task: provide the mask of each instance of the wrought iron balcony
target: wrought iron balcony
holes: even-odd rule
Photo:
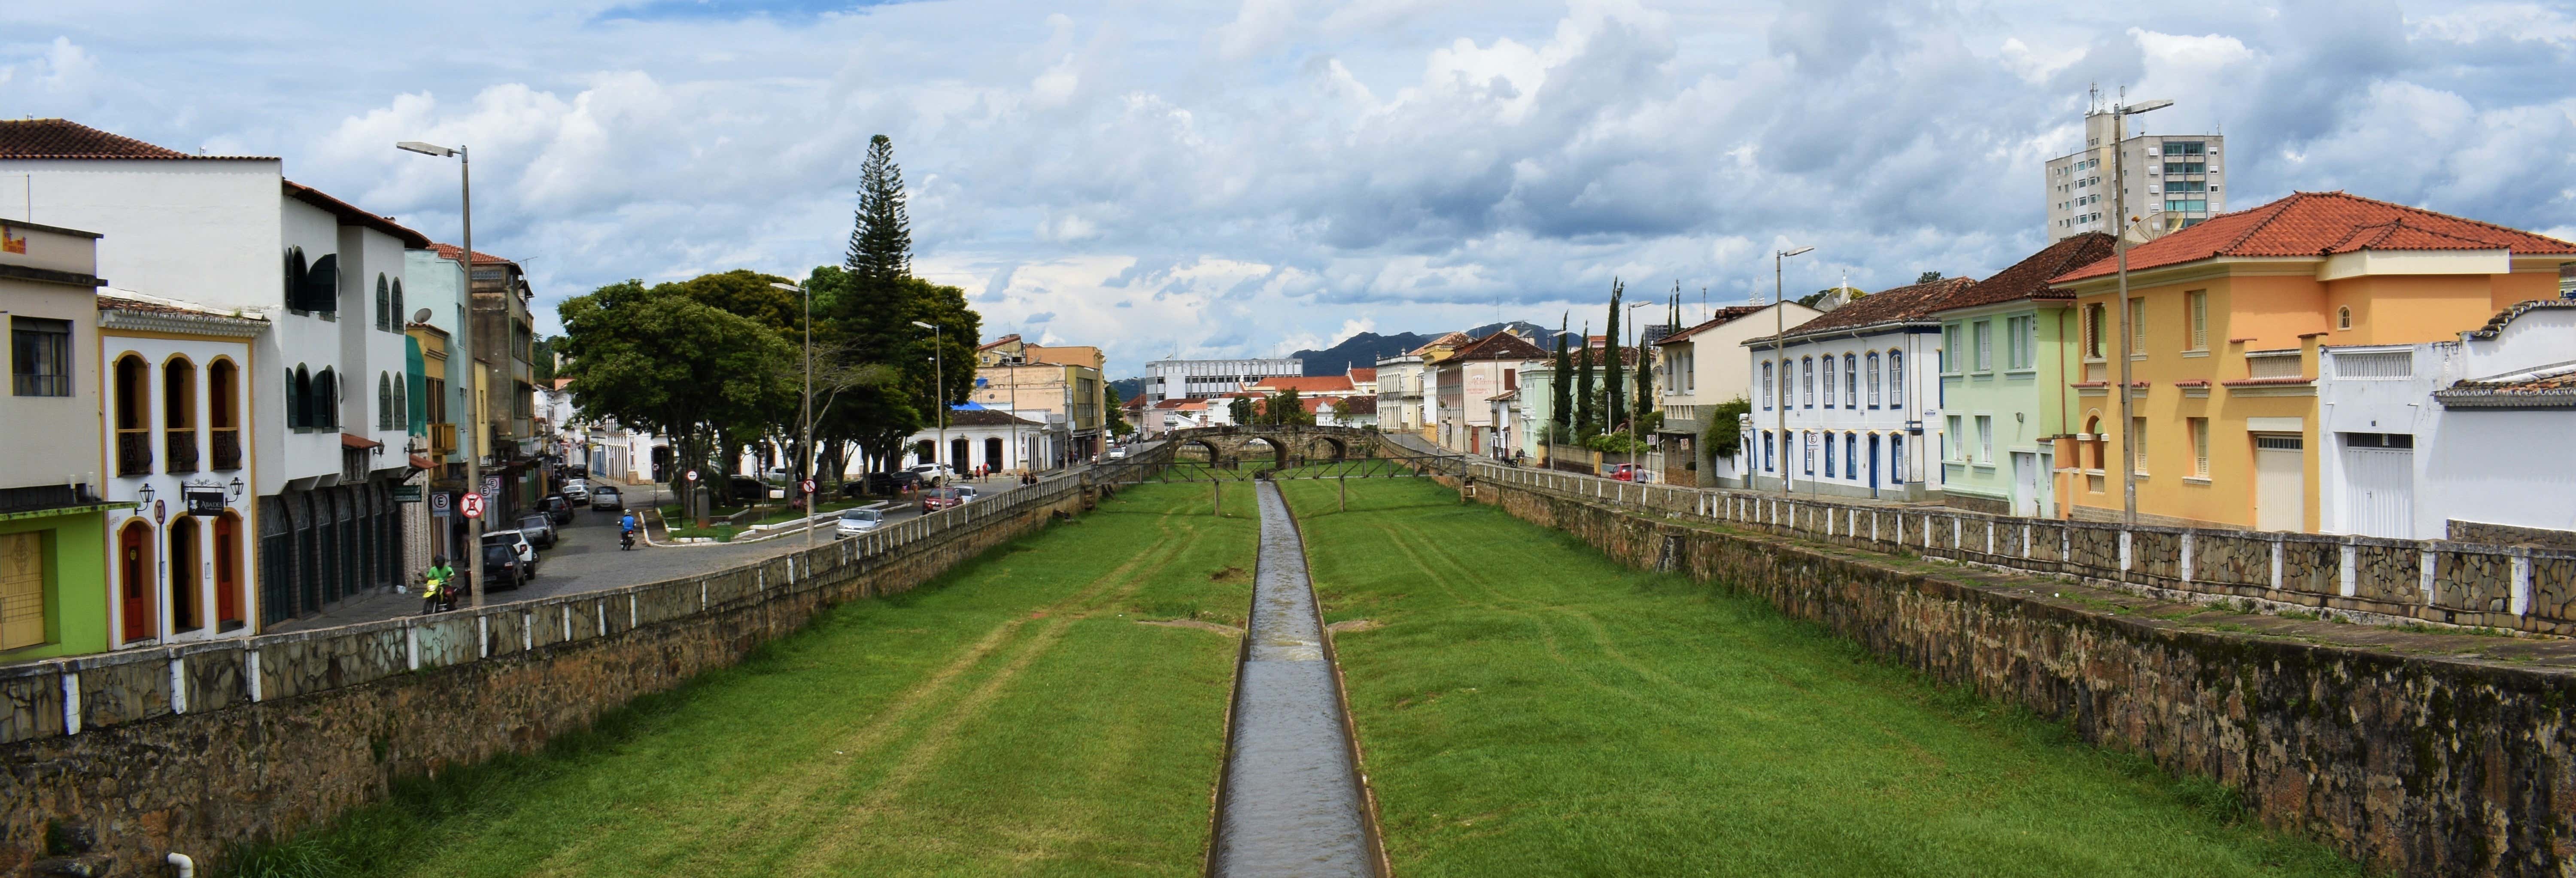
[[[151,471],[152,455],[150,431],[146,429],[119,429],[116,434],[118,474],[122,476],[148,475]]]
[[[238,470],[242,468],[239,432],[237,428],[211,428],[211,469],[219,471]]]
[[[190,429],[174,429],[165,431],[164,440],[166,458],[166,471],[170,473],[193,473],[198,471],[199,453],[196,433]]]

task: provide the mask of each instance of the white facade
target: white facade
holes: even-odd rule
[[[2576,469],[2559,464],[2576,425],[2576,397],[2536,393],[2461,394],[2459,390],[2434,396],[2461,381],[2502,383],[2576,372],[2576,301],[2525,302],[2499,328],[2461,333],[2461,340],[2412,345],[2321,348],[2317,392],[2325,453],[2319,454],[2320,531],[2406,539],[2445,539],[2451,520],[2557,530],[2576,530]]]
[[[1945,447],[1937,366],[1940,349],[1937,325],[1911,322],[1845,333],[1827,332],[1801,337],[1795,333],[1776,351],[1771,341],[1747,342],[1749,372],[1757,385],[1751,399],[1754,430],[1745,433],[1745,459],[1754,463],[1754,485],[1777,488],[1784,466],[1795,493],[1918,501],[1939,497],[1939,449]]]
[[[1418,433],[1427,422],[1424,417],[1424,367],[1420,356],[1408,355],[1380,359],[1377,363],[1376,393],[1378,401],[1378,424],[1382,430]]]
[[[115,648],[248,636],[258,630],[256,497],[249,489],[256,434],[241,427],[253,404],[253,347],[268,330],[267,321],[235,311],[206,309],[122,290],[108,290],[112,300],[137,303],[139,308],[100,310],[100,427],[110,439],[101,496],[108,501],[135,505],[109,515],[107,580],[109,646]]]
[[[1302,361],[1294,358],[1186,360],[1174,359],[1147,363],[1142,394],[1150,403],[1176,398],[1201,398],[1238,391],[1265,378],[1303,375]]]
[[[906,439],[906,459],[909,464],[943,463],[966,475],[979,471],[1018,472],[1031,467],[1042,470],[1051,468],[1070,438],[1062,429],[1048,429],[1048,425],[994,410],[956,411],[946,429],[928,429],[916,433]],[[844,478],[858,477],[860,473],[848,472]],[[935,454],[924,454],[925,449],[935,450]]]
[[[2049,160],[2044,168],[2047,232],[2052,241],[2091,231],[2109,232],[2112,228],[2114,164],[2124,165],[2129,179],[2126,204],[2131,215],[2143,218],[2153,234],[2178,229],[2225,212],[2222,135],[2132,135],[2118,144],[2120,157],[2115,163],[2111,146],[2113,115],[2099,110],[2087,113],[2085,149]]]
[[[1798,327],[1824,312],[1792,301],[1777,305],[1721,311],[1707,323],[1686,328],[1657,343],[1657,407],[1665,416],[1663,433],[1685,433],[1696,456],[1702,485],[1742,486],[1744,458],[1719,457],[1696,441],[1707,430],[1702,410],[1737,398],[1754,399],[1751,361],[1744,353],[1743,342]],[[1667,452],[1675,452],[1669,439],[1663,446]]]

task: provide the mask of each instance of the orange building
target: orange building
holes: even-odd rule
[[[2080,324],[2061,384],[2078,434],[2059,443],[2057,497],[2072,517],[2117,521],[2124,507],[2118,460],[2135,467],[2140,522],[2311,531],[2318,529],[2319,459],[2336,437],[2320,434],[2315,380],[2320,347],[2415,344],[2452,338],[2521,301],[2556,298],[2560,266],[2576,259],[2576,245],[2518,230],[2337,192],[2301,193],[2249,210],[2223,215],[2128,250],[2134,447],[2123,444],[2111,386],[2118,378],[2115,262],[2105,259],[2056,277],[2052,285],[2075,294]]]

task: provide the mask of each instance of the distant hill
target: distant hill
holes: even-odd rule
[[[1146,380],[1143,376],[1110,381],[1107,386],[1121,401],[1132,400],[1142,393]]]
[[[1379,359],[1403,354],[1432,340],[1436,335],[1425,335],[1408,332],[1385,335],[1363,331],[1324,350],[1299,350],[1288,355],[1302,360],[1303,374],[1310,376],[1342,375],[1350,367],[1372,368]]]

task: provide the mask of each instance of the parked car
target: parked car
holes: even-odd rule
[[[484,547],[483,567],[486,577],[492,584],[493,590],[516,590],[527,580],[526,568],[510,545],[487,543]]]
[[[728,499],[737,504],[750,504],[766,498],[771,490],[771,486],[756,478],[736,475],[727,477]]]
[[[599,511],[619,511],[625,508],[621,492],[613,486],[601,486],[592,491],[590,497],[590,508]]]
[[[501,546],[511,548],[519,560],[524,571],[522,579],[532,579],[536,575],[538,563],[535,549],[523,533],[517,530],[488,531],[482,537],[484,546]]]
[[[550,549],[556,546],[559,538],[551,514],[539,513],[523,516],[518,523],[518,530],[534,547],[545,549]]]
[[[1124,459],[1127,455],[1127,448],[1122,446],[1111,449],[1108,453],[1108,458],[1113,460]]]
[[[847,509],[840,514],[835,525],[835,539],[861,535],[873,531],[883,523],[883,513],[873,509]]]
[[[971,502],[978,499],[979,495],[976,488],[969,486],[958,486],[952,489],[959,494],[960,503]]]
[[[1644,482],[1650,480],[1650,475],[1641,465],[1629,463],[1611,465],[1608,477],[1614,480]]]
[[[764,470],[761,475],[762,480],[775,484],[788,484],[792,478],[788,468],[783,466],[773,466]]]
[[[912,466],[907,470],[925,483],[938,484],[954,479],[956,472],[946,464],[928,463]]]
[[[573,519],[575,510],[574,501],[564,495],[557,495],[544,498],[537,505],[553,525],[568,525]]]
[[[931,488],[920,492],[920,502],[922,513],[927,514],[961,505],[964,501],[956,488]]]
[[[917,474],[907,470],[890,473],[869,473],[861,480],[842,483],[842,493],[843,497],[854,497],[869,493],[884,495],[918,487],[921,480]]]
[[[560,494],[575,504],[588,503],[591,488],[586,483],[576,480],[565,485]]]

